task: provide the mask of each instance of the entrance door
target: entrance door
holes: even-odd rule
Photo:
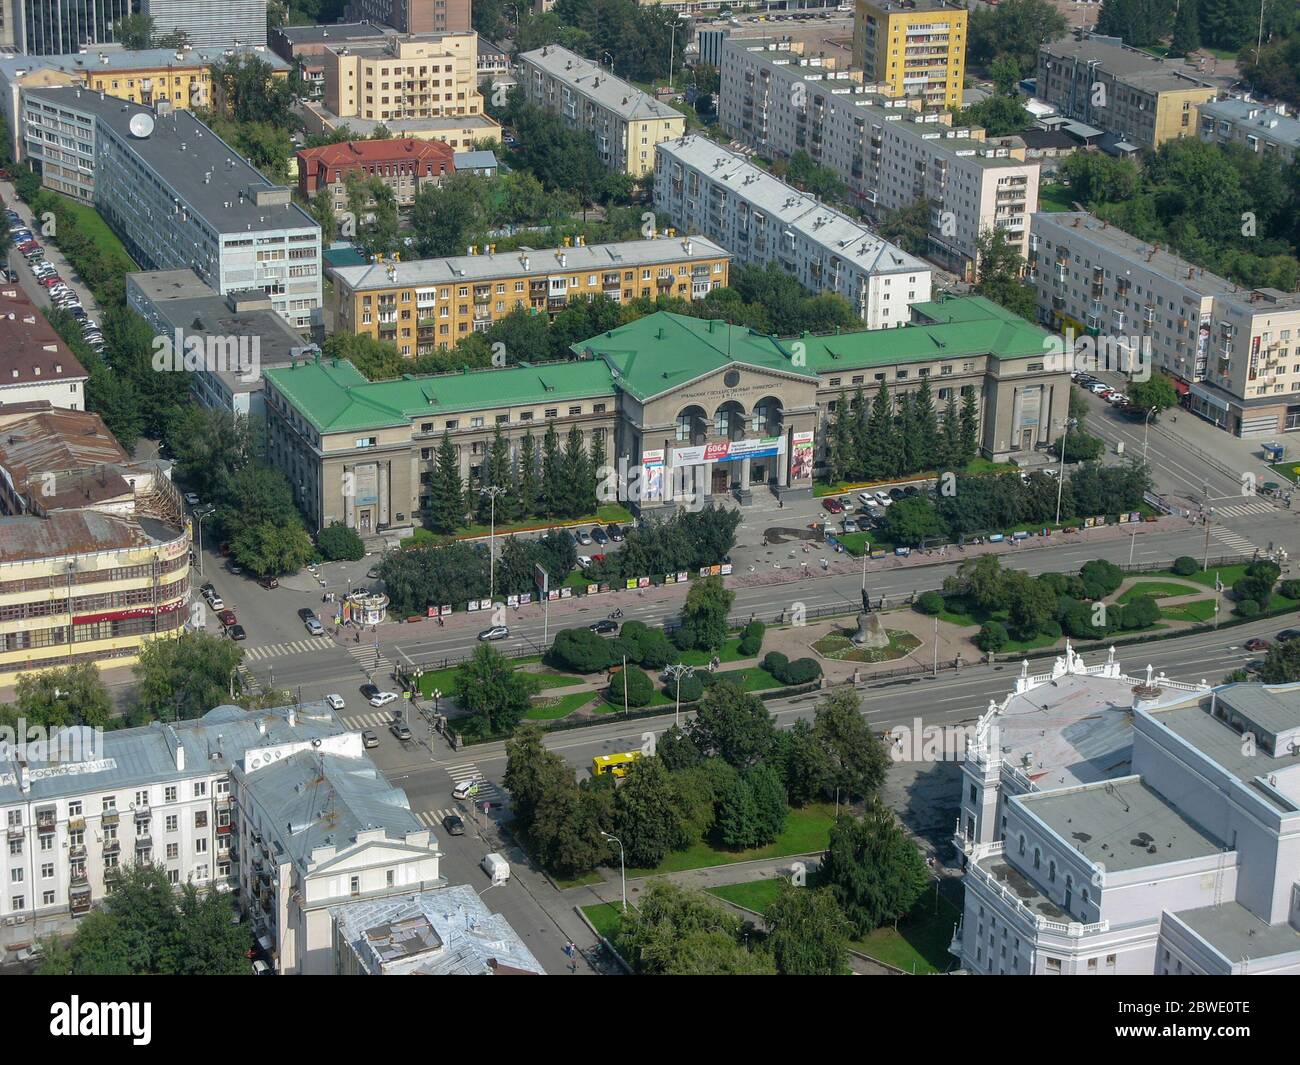
[[[359,532],[363,534],[367,533],[371,531],[371,512],[367,509],[360,511],[359,517]]]
[[[712,481],[712,495],[725,495],[729,490],[731,473],[729,464],[718,464],[713,468]]]
[[[751,465],[751,485],[763,485],[768,483],[768,477],[766,465],[756,463]]]
[[[1022,432],[1022,441],[1021,450],[1026,451],[1032,450],[1034,433],[1032,429],[1024,429]]]

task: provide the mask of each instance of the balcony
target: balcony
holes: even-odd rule
[[[24,838],[25,832],[24,827],[21,825],[10,825],[7,830],[7,835],[10,840],[20,840]]]
[[[37,812],[36,817],[37,827],[39,832],[44,833],[53,832],[56,828],[56,814],[54,810],[42,810]]]
[[[121,841],[115,838],[104,840],[102,846],[102,853],[106,856],[111,856],[119,854],[121,849]]]
[[[104,872],[104,880],[106,885],[116,883],[122,879],[123,871],[121,866],[116,864],[106,866]]]
[[[101,824],[105,826],[115,826],[119,824],[120,820],[120,815],[118,811],[114,810],[103,811],[101,819]]]
[[[88,875],[84,867],[74,867],[70,873],[70,883],[73,887],[84,886],[88,884]]]
[[[70,897],[69,908],[72,915],[77,916],[87,913],[91,908],[91,899],[89,889],[87,888],[82,892],[73,892]]]
[[[84,831],[86,825],[84,816],[70,816],[67,823],[69,831]]]
[[[147,823],[151,820],[152,813],[149,807],[137,807],[133,812],[134,820],[137,825],[143,823]]]
[[[85,845],[71,845],[68,849],[68,856],[70,860],[85,859],[87,852]]]

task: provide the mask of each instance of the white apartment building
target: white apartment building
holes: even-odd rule
[[[911,319],[910,306],[931,299],[932,267],[840,213],[706,138],[690,136],[658,145],[655,184],[655,209],[681,231],[702,234],[731,252],[738,263],[762,265],[774,261],[814,293],[831,292],[844,296],[871,330],[904,325]]]
[[[1285,104],[1268,105],[1247,99],[1234,98],[1203,103],[1198,106],[1200,138],[1208,142],[1220,145],[1237,144],[1256,154],[1277,157],[1284,166],[1292,164],[1300,150],[1300,120],[1288,112]]]
[[[324,704],[315,703],[250,713],[237,706],[219,706],[198,719],[104,732],[63,730],[49,749],[0,745],[0,815],[8,844],[0,865],[0,944],[13,950],[48,935],[74,932],[77,919],[103,900],[123,866],[148,862],[164,868],[172,884],[236,892],[254,930],[281,972],[331,971],[332,929],[324,923],[325,906],[439,886],[437,844],[411,813],[404,794],[391,788],[365,755],[360,734],[347,730]]]
[[[1273,434],[1300,429],[1300,296],[1271,289],[1247,289],[1206,271],[1156,244],[1150,244],[1084,212],[1041,213],[1033,215],[1028,281],[1036,287],[1039,321],[1056,330],[1074,329],[1075,333],[1125,338],[1126,346],[1149,345],[1152,366],[1173,376],[1179,392],[1189,396],[1190,408],[1235,435]]]
[[[825,68],[819,59],[799,56],[783,43],[749,40],[724,40],[721,49],[719,122],[729,134],[766,157],[786,157],[803,150],[817,163],[834,171],[867,210],[878,216],[926,200],[930,207],[929,257],[967,278],[973,277],[979,235],[997,225],[1024,255],[1031,213],[1037,209],[1040,164],[1026,159],[1024,149],[989,143],[980,127],[952,128],[950,112],[923,113],[911,106],[916,100],[889,99],[879,86],[861,86],[848,73]]]
[[[585,131],[594,138],[597,154],[607,168],[639,178],[654,167],[656,144],[683,136],[686,116],[594,63],[559,45],[551,45],[519,55],[520,81],[529,102],[560,114],[569,126]]]
[[[1181,684],[1162,676],[1125,677],[1112,653],[1105,664],[1089,667],[1068,647],[1049,673],[1031,677],[1025,668],[1012,694],[983,715],[963,766],[961,812],[956,841],[966,869],[964,913],[951,947],[969,973],[1056,975],[1247,974],[1300,972],[1300,885],[1295,876],[1300,797],[1294,753],[1300,732],[1300,686]]]
[[[319,225],[291,200],[290,188],[272,185],[238,153],[192,114],[163,105],[157,110],[76,87],[23,90],[24,143],[46,187],[92,202],[138,263],[152,270],[190,269],[220,294],[257,288],[266,293],[276,312],[297,328],[307,328],[321,305],[321,246]]]

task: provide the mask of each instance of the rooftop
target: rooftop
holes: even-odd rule
[[[1215,83],[1181,60],[1160,59],[1144,51],[1104,38],[1084,35],[1079,37],[1067,37],[1041,45],[1041,52],[1051,56],[1099,66],[1101,70],[1133,86],[1154,92],[1212,88]]]
[[[503,916],[491,912],[471,887],[460,885],[408,896],[350,903],[331,910],[340,936],[350,944],[362,969],[373,975],[544,975],[544,969]]]
[[[676,239],[651,239],[545,249],[521,249],[515,251],[440,258],[380,262],[357,267],[342,267],[333,271],[335,277],[354,292],[470,282],[525,276],[544,278],[554,273],[624,269],[668,263],[702,261],[730,256],[719,244],[698,236]]]
[[[135,518],[89,510],[66,510],[55,512],[46,517],[26,516],[0,517],[0,564],[27,562],[92,554],[105,551],[144,547],[173,541],[181,535],[179,531],[149,518]]]
[[[207,67],[226,58],[226,48],[188,48],[182,52],[165,48],[133,50],[91,45],[86,53],[77,54],[0,57],[0,76],[10,80],[39,70],[52,69],[72,73],[88,74],[98,72],[168,69],[186,70]],[[290,66],[271,50],[262,46],[240,47],[238,53],[253,55],[276,70],[289,72]]]
[[[1262,103],[1245,99],[1231,98],[1199,104],[1198,109],[1200,116],[1231,122],[1270,140],[1293,147],[1300,147],[1300,119]]]
[[[409,160],[428,161],[436,165],[440,162],[450,168],[454,152],[445,142],[412,138],[391,138],[380,140],[350,141],[299,150],[296,155],[304,165],[318,164],[330,168]]]
[[[0,397],[5,388],[43,383],[70,382],[87,379],[87,372],[40,310],[16,286],[0,288]]]
[[[856,268],[868,273],[931,273],[931,266],[881,238],[876,233],[809,195],[803,193],[737,154],[704,137],[687,136],[675,141],[661,142],[656,149],[667,157],[699,171],[708,179],[730,187],[738,198],[746,200],[772,220],[780,222],[812,242],[824,246]]]
[[[318,224],[289,198],[288,189],[272,184],[247,162],[239,150],[232,147],[188,111],[174,110],[167,116],[156,116],[151,108],[84,89],[68,88],[29,90],[25,97],[94,116],[101,127],[98,138],[106,127],[144,163],[191,214],[204,219],[215,233],[274,229],[319,230]],[[151,132],[142,138],[133,135],[129,122],[140,114],[154,120]],[[281,202],[257,204],[257,197],[271,197]]]
[[[1246,288],[1200,268],[1156,243],[1147,242],[1086,212],[1038,212],[1031,216],[1032,234],[1040,240],[1046,233],[1054,240],[1068,243],[1078,238],[1132,260],[1138,270],[1149,272],[1196,294],[1233,303],[1248,313],[1266,313],[1270,311],[1300,309],[1300,294],[1281,293],[1276,290]],[[1066,232],[1057,232],[1054,227],[1059,227]]]
[[[686,122],[682,113],[659,101],[595,63],[559,45],[548,46],[519,54],[516,61],[522,65],[530,63],[571,86],[575,92],[600,107],[616,113],[624,120],[676,119]]]
[[[366,22],[319,25],[287,26],[275,27],[272,32],[282,37],[292,45],[322,44],[343,41],[360,40],[398,35],[398,31],[381,24]]]
[[[334,114],[317,101],[304,101],[302,106],[312,112],[327,131],[345,127],[355,135],[366,139],[382,127],[389,132],[424,139],[438,139],[423,136],[430,133],[459,133],[466,130],[475,140],[483,138],[499,138],[500,125],[485,114],[431,116],[422,118],[375,120],[353,115],[344,117]]]
[[[1273,957],[1278,955],[1300,953],[1300,933],[1288,924],[1269,925],[1236,901],[1196,909],[1167,913],[1167,917],[1182,924],[1211,946],[1230,964]]]
[[[42,509],[52,511],[68,506],[82,506],[100,499],[132,495],[132,488],[114,467],[131,462],[130,458],[107,429],[98,414],[57,408],[12,416],[0,406],[0,468],[17,491],[38,498]]]
[[[1050,828],[1089,861],[1103,864],[1109,872],[1123,872],[1219,854],[1225,845],[1202,829],[1139,777],[1133,776],[1099,783],[1017,796],[1011,799]]]

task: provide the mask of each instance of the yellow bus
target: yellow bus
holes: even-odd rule
[[[642,757],[642,753],[637,750],[597,756],[593,757],[593,775],[598,777],[606,775],[612,775],[620,778],[626,775],[627,770],[630,765]]]

